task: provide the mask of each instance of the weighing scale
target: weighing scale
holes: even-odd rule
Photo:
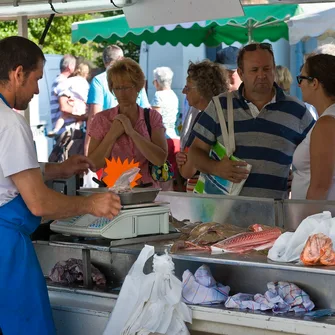
[[[167,203],[151,202],[153,203],[129,205],[123,206],[119,214],[112,220],[105,218],[98,217],[88,214],[74,217],[66,219],[53,221],[49,227],[52,231],[68,235],[91,237],[102,237],[110,239],[119,239],[136,237],[141,235],[162,234],[169,234],[169,207],[163,205]]]

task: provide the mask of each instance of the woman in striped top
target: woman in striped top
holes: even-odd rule
[[[190,63],[187,73],[188,73],[187,82],[183,90],[183,94],[185,94],[189,104],[189,105],[199,112],[194,120],[191,129],[195,124],[213,97],[222,93],[228,91],[228,74],[225,68],[221,65],[205,59],[204,61],[196,63]],[[187,159],[187,152],[194,139],[194,136],[191,131],[182,152],[177,152],[176,159],[179,171],[182,177],[188,179],[186,188],[187,192],[193,192],[194,187],[198,179],[199,173],[190,160]]]

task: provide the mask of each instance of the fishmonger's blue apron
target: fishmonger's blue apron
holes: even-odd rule
[[[55,331],[46,284],[32,243],[29,236],[39,226],[41,218],[34,215],[29,211],[20,194],[11,201],[0,207],[0,327],[4,335],[19,335],[23,334],[40,335],[56,335]]]

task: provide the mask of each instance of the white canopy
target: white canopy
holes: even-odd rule
[[[0,20],[14,20],[22,16],[26,16],[29,18],[47,16],[54,13],[55,14],[54,10],[62,15],[78,14],[81,13],[98,12],[115,10],[119,7],[122,7],[132,5],[138,1],[136,0],[114,0],[115,7],[110,0],[55,0],[49,1],[53,4],[51,5],[48,0],[0,0]]]
[[[298,15],[292,18],[288,21],[289,33],[289,40],[290,44],[294,44],[298,43],[301,39],[309,37],[316,37],[321,35],[330,30],[335,31],[335,4],[329,4],[325,7],[321,7],[318,3],[315,7],[315,11],[310,13]]]

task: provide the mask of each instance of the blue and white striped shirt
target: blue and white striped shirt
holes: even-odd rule
[[[287,197],[287,180],[295,149],[300,144],[314,124],[314,119],[303,103],[294,97],[288,96],[275,83],[276,95],[275,101],[264,106],[257,117],[253,116],[247,102],[242,94],[244,87],[242,83],[238,91],[233,92],[234,126],[236,149],[233,155],[252,164],[252,170],[240,194],[244,196],[274,198],[278,199]],[[193,134],[207,144],[212,145],[217,141],[223,143],[219,121],[214,103],[211,102],[194,127]],[[224,115],[227,121],[227,102],[226,93],[219,95]]]

